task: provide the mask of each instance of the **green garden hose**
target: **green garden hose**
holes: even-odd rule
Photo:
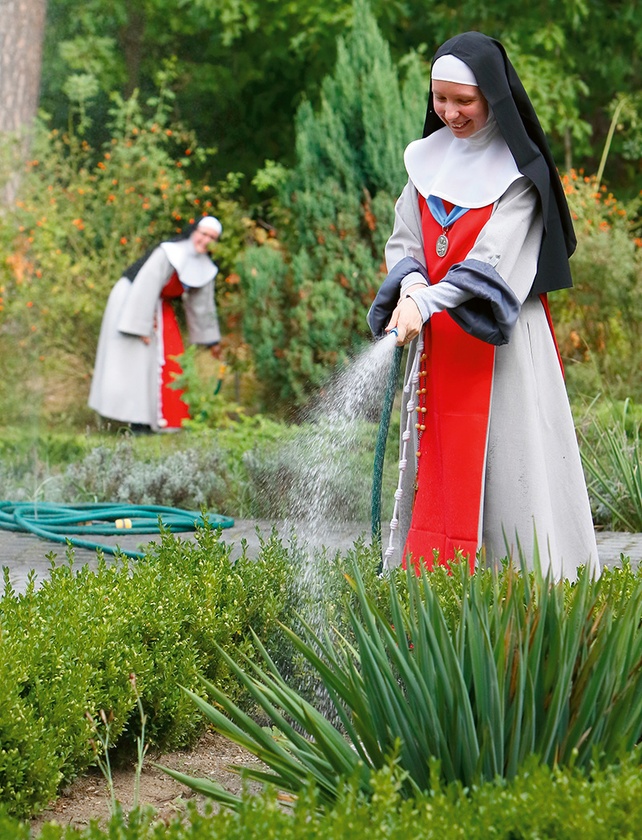
[[[402,357],[404,348],[402,346],[395,349],[386,387],[375,449],[371,503],[371,515],[372,543],[381,546],[381,517],[383,470],[386,446],[390,422],[400,370]]]
[[[0,500],[0,530],[31,533],[47,540],[112,554],[122,554],[135,558],[142,558],[144,554],[68,535],[86,534],[107,535],[130,533],[158,533],[161,526],[173,532],[193,531],[206,520],[210,527],[223,529],[233,527],[234,519],[216,514],[202,514],[177,508],[153,505],[141,505],[88,503],[73,505],[66,505],[47,503],[16,503]]]

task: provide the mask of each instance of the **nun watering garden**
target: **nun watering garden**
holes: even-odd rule
[[[472,568],[479,549],[489,564],[521,553],[532,568],[536,555],[555,579],[575,577],[580,564],[599,574],[599,562],[589,502],[559,355],[547,303],[547,293],[571,286],[569,260],[576,243],[565,195],[544,133],[529,99],[501,43],[478,32],[467,32],[445,42],[434,56],[423,137],[407,146],[404,159],[409,181],[397,202],[395,226],[385,251],[388,274],[367,316],[376,337],[396,329],[398,345],[409,345],[401,428],[400,474],[390,543],[384,554],[384,566],[404,561],[447,564],[459,551],[468,556]]]

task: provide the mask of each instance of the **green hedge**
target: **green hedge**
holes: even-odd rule
[[[286,810],[273,793],[257,797],[247,797],[242,811],[199,814],[191,803],[182,819],[166,824],[155,819],[153,813],[114,816],[108,827],[102,829],[96,825],[80,830],[49,823],[43,827],[39,840],[234,840],[248,840],[259,837],[269,840],[351,840],[365,835],[371,840],[406,840],[410,837],[439,840],[445,837],[469,840],[554,840],[612,840],[638,837],[642,810],[642,774],[639,767],[640,754],[633,754],[620,765],[589,775],[570,770],[554,771],[532,764],[510,783],[490,782],[467,791],[457,786],[435,787],[431,792],[414,800],[402,800],[398,792],[399,780],[394,770],[380,771],[375,778],[375,793],[371,800],[360,795],[348,784],[335,807],[325,811],[319,809],[315,791],[311,790],[294,804],[292,811]],[[29,828],[0,815],[0,836],[17,840],[30,840]]]
[[[14,594],[5,569],[5,591],[0,603],[0,684],[4,695],[0,707],[0,798],[15,815],[25,816],[41,809],[54,797],[60,785],[84,771],[96,758],[89,739],[95,734],[87,712],[99,721],[101,709],[109,717],[111,743],[133,744],[138,733],[138,710],[129,674],[134,673],[147,718],[146,742],[165,749],[192,744],[204,725],[180,685],[198,690],[197,673],[204,673],[233,694],[238,694],[215,645],[237,656],[242,652],[252,655],[251,626],[264,638],[272,638],[278,618],[285,616],[289,599],[287,581],[288,551],[272,549],[270,539],[264,542],[263,560],[254,561],[244,557],[232,566],[228,548],[211,529],[199,531],[196,542],[183,541],[166,532],[141,562],[122,558],[109,565],[103,559],[95,573],[85,566],[76,574],[69,564],[52,566],[50,577],[37,590],[32,579],[23,595]]]
[[[73,550],[64,564],[57,564],[52,552],[50,576],[37,589],[33,578],[22,595],[12,591],[7,568],[0,610],[0,802],[13,816],[26,817],[41,811],[55,796],[62,785],[85,771],[97,759],[93,743],[108,741],[116,750],[134,750],[140,730],[137,690],[146,716],[145,743],[163,750],[191,745],[202,731],[205,723],[182,687],[201,692],[200,674],[248,709],[251,701],[225,665],[221,649],[235,659],[256,655],[251,629],[256,633],[294,686],[314,697],[315,681],[280,629],[279,621],[298,627],[295,612],[343,628],[353,599],[343,574],[356,559],[373,592],[385,593],[385,583],[376,578],[377,559],[371,548],[359,542],[346,558],[317,554],[316,563],[308,566],[308,552],[292,535],[286,548],[275,533],[261,536],[258,559],[242,556],[232,565],[229,545],[207,526],[197,532],[194,542],[163,531],[158,542],[148,544],[143,560],[121,557],[110,563],[101,558],[97,570],[72,571]],[[95,721],[107,720],[110,730],[95,732]],[[314,591],[298,585],[305,574]],[[310,576],[312,567],[318,571],[313,582]],[[136,692],[130,677],[135,674]]]

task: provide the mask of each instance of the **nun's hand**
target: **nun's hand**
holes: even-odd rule
[[[396,345],[401,346],[405,345],[418,336],[423,326],[423,322],[421,314],[417,305],[412,298],[406,296],[400,300],[392,314],[391,320],[386,328],[386,332],[390,332],[393,328],[397,328],[398,336]]]

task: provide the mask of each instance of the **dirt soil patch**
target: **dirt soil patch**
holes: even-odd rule
[[[231,765],[247,767],[261,765],[256,758],[221,736],[208,731],[192,750],[160,754],[147,754],[140,779],[139,800],[140,805],[151,805],[157,812],[160,820],[169,821],[185,810],[187,800],[205,801],[201,797],[154,766],[158,763],[191,776],[208,778],[218,782],[231,792],[240,793],[243,786],[240,776],[229,769]],[[89,825],[91,820],[105,821],[110,815],[110,798],[107,783],[98,768],[91,768],[88,772],[63,789],[59,798],[31,823],[33,835],[37,836],[43,824],[51,821],[81,829]],[[135,765],[113,769],[113,778],[116,796],[126,814],[132,808],[135,783]]]

